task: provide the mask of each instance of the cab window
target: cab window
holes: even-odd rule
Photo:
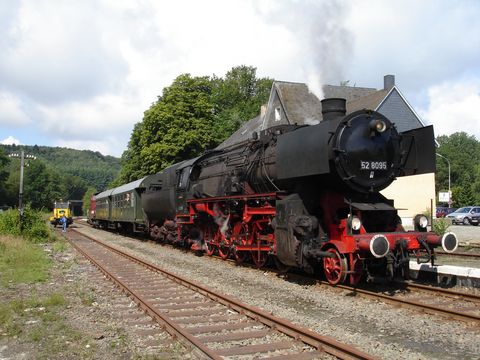
[[[187,168],[182,169],[179,174],[178,177],[178,181],[177,185],[179,189],[184,189],[187,187],[189,171],[190,171],[190,167],[185,167]]]

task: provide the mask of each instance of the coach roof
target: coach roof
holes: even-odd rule
[[[146,177],[143,178],[139,179],[129,183],[125,184],[113,189],[111,193],[111,195],[115,195],[127,192],[129,192],[136,189],[143,186],[140,186]]]

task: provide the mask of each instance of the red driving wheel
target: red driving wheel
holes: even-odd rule
[[[344,282],[346,278],[347,274],[347,263],[346,259],[344,255],[339,253],[336,248],[331,248],[326,251],[333,254],[333,257],[323,257],[323,263],[325,275],[328,282],[334,285]]]
[[[220,257],[224,260],[228,259],[230,255],[231,248],[230,247],[229,239],[224,236],[221,232],[219,228],[215,236],[215,241],[218,245],[218,252]]]
[[[248,244],[248,225],[240,221],[235,224],[233,231],[233,245],[232,249],[235,260],[237,264],[242,264],[246,259],[249,251],[243,251],[237,250],[237,246],[244,246]]]

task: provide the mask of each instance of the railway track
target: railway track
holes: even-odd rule
[[[408,282],[396,282],[396,288],[387,289],[383,288],[372,290],[342,285],[336,285],[335,288],[353,292],[357,295],[375,299],[398,306],[412,308],[421,312],[442,316],[450,320],[458,320],[480,326],[480,295],[461,292]],[[328,282],[321,281],[320,285],[332,287]]]
[[[354,348],[296,325],[225,295],[216,292],[192,281],[176,275],[72,229],[68,234],[68,239],[76,249],[86,257],[130,297],[167,332],[184,343],[198,358],[221,359],[246,355],[263,357],[273,359],[316,359],[333,357],[343,359],[372,359],[373,357]]]
[[[435,254],[444,256],[455,257],[465,257],[476,258],[480,258],[480,253],[459,252],[447,253],[446,253],[442,251],[435,251]]]

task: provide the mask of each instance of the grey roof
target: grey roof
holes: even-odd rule
[[[140,187],[140,185],[146,177],[139,179],[134,181],[120,186],[113,189],[112,190],[111,195],[114,195],[123,193],[131,191]]]
[[[317,123],[322,119],[320,102],[316,95],[309,90],[306,84],[301,83],[281,82],[278,81],[273,84],[262,130],[268,128],[268,121],[273,121],[276,100],[278,99],[279,105],[283,106],[286,117],[285,123],[292,124],[312,124]],[[275,91],[276,96],[272,96]]]
[[[377,92],[377,89],[371,88],[357,87],[345,86],[325,85],[321,87],[325,98],[346,98],[347,102],[352,101],[356,99],[364,97]]]
[[[265,113],[258,116],[246,122],[230,137],[216,148],[220,149],[246,141],[252,137],[253,132],[258,132],[273,126],[286,124],[313,125],[319,123],[323,118],[321,112],[321,101],[308,88],[307,84],[299,83],[275,81],[272,86],[269,100],[267,104]],[[376,110],[393,120],[400,132],[424,126],[421,120],[397,88],[394,86],[387,90],[383,89],[379,90],[371,88],[344,86],[324,85],[322,88],[325,98],[346,98],[347,114],[358,110],[367,109]]]
[[[97,200],[102,198],[106,198],[110,196],[113,190],[114,189],[108,189],[95,195],[95,199]]]
[[[385,98],[389,91],[383,90],[378,90],[380,91],[375,91],[365,96],[353,99],[354,100],[347,101],[346,105],[347,109],[347,113],[351,113],[358,110],[367,109],[371,109],[376,110],[379,105]]]
[[[245,141],[251,138],[252,134],[257,131],[262,127],[263,119],[260,115],[244,123],[241,127],[222,143],[216,149],[222,149]]]

